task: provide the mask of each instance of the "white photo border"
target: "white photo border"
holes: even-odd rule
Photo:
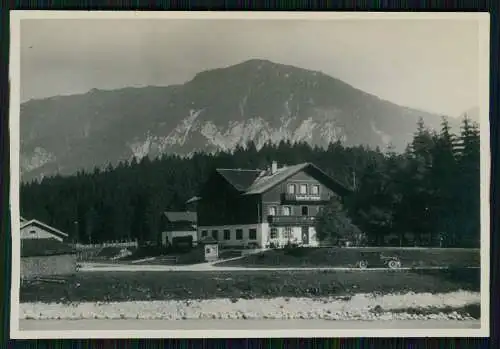
[[[11,11],[10,62],[9,73],[10,87],[10,115],[9,119],[10,137],[10,197],[12,244],[12,263],[10,333],[12,339],[119,338],[267,338],[284,337],[288,338],[327,337],[353,338],[358,337],[488,337],[490,322],[490,189],[490,131],[489,120],[490,20],[489,13],[467,12],[294,12],[189,12],[108,11],[62,11],[18,10]],[[23,331],[19,329],[20,245],[19,233],[20,229],[20,211],[19,200],[20,178],[20,50],[20,29],[22,21],[36,19],[119,19],[123,20],[146,19],[239,20],[260,20],[264,19],[281,20],[418,20],[426,19],[441,20],[468,20],[477,21],[479,30],[478,44],[479,64],[480,141],[481,205],[481,327],[477,329],[389,329],[316,330],[304,329],[262,330],[135,330],[108,331],[85,330],[77,331]]]

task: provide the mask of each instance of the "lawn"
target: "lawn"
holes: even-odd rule
[[[92,255],[87,253],[87,256],[81,256],[80,260],[87,262],[103,262],[115,264],[167,265],[171,265],[175,264],[180,265],[187,265],[201,263],[205,262],[204,255],[200,252],[198,248],[195,248],[181,252],[167,251],[163,249],[158,249],[144,248],[140,249],[132,248],[126,248],[133,253],[125,257],[114,259],[120,252],[123,248],[111,247],[107,247]],[[222,260],[242,256],[242,251],[240,250],[221,250],[219,254],[219,260],[224,261]]]
[[[362,259],[362,254],[368,252],[382,252],[386,255],[395,255],[399,257],[403,267],[432,266],[461,267],[480,267],[480,254],[479,249],[458,249],[420,248],[416,249],[412,248],[335,248],[305,248],[269,250],[247,256],[237,260],[225,261],[215,264],[219,266],[262,267],[336,267],[350,267],[355,266],[358,261]]]
[[[136,301],[228,298],[233,299],[242,298],[246,299],[284,297],[307,297],[348,296],[358,293],[379,293],[383,294],[412,292],[441,293],[462,290],[479,291],[480,279],[479,269],[450,269],[450,270],[408,271],[269,271],[194,272],[80,272],[68,279],[68,283],[27,283],[22,285],[20,291],[21,302],[48,302]]]

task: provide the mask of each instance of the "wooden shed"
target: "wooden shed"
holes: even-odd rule
[[[21,217],[20,237],[22,240],[35,239],[37,240],[42,239],[52,239],[57,240],[61,242],[68,239],[68,234],[65,233],[49,225],[35,219],[29,220],[29,221]]]

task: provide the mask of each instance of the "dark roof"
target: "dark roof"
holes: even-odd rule
[[[196,223],[197,221],[197,216],[196,212],[184,211],[180,212],[164,212],[165,217],[167,218],[169,222],[185,222]]]
[[[260,194],[268,190],[299,172],[303,170],[308,169],[314,174],[321,178],[320,181],[339,194],[343,195],[348,193],[352,190],[347,187],[327,174],[312,163],[304,163],[296,165],[280,167],[273,175],[269,172],[263,172],[244,193],[247,195]]]
[[[216,171],[230,184],[238,191],[243,192],[247,190],[254,182],[261,172],[260,170],[235,169],[217,169]]]
[[[216,172],[220,174],[233,188],[245,195],[259,194],[263,193],[301,171],[306,169],[321,182],[341,196],[352,192],[352,189],[335,179],[312,163],[302,163],[295,165],[281,167],[273,174],[268,170],[234,169],[217,169]]]
[[[77,252],[69,245],[61,242],[55,239],[47,238],[49,239],[21,239],[21,257],[49,256],[55,255],[70,254],[74,254]]]
[[[34,219],[29,221],[21,222],[21,226],[20,228],[22,229],[28,226],[33,225],[40,227],[53,234],[62,238],[66,238],[69,235],[55,228],[41,222],[37,220]]]

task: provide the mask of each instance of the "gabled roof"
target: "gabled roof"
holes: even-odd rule
[[[306,169],[310,169],[320,176],[325,184],[333,190],[342,195],[350,192],[351,190],[341,183],[331,177],[312,163],[304,163],[280,168],[273,174],[265,173],[256,179],[252,185],[246,190],[245,195],[260,194],[268,190],[299,172]]]
[[[302,163],[296,165],[280,167],[273,175],[269,170],[227,169],[218,169],[216,170],[231,186],[244,195],[261,194],[301,171],[307,169],[317,176],[323,183],[338,194],[343,195],[350,193],[352,190],[323,171],[315,165],[311,163]]]
[[[68,234],[65,233],[55,228],[41,222],[37,220],[33,219],[33,220],[22,222],[20,228],[22,229],[28,226],[33,225],[40,227],[62,238],[68,237]]]
[[[164,212],[165,217],[167,218],[169,222],[185,222],[196,223],[197,221],[197,216],[196,212],[184,211],[180,212]]]
[[[75,249],[74,249],[69,245],[61,242],[55,239],[47,238],[41,239],[25,239],[21,240],[21,257],[49,256],[55,255],[68,254],[72,254],[76,253]]]
[[[23,223],[27,221],[24,217],[20,216],[20,222]]]
[[[217,172],[230,184],[238,191],[243,192],[247,190],[254,182],[261,172],[260,170],[235,169],[216,169]]]

